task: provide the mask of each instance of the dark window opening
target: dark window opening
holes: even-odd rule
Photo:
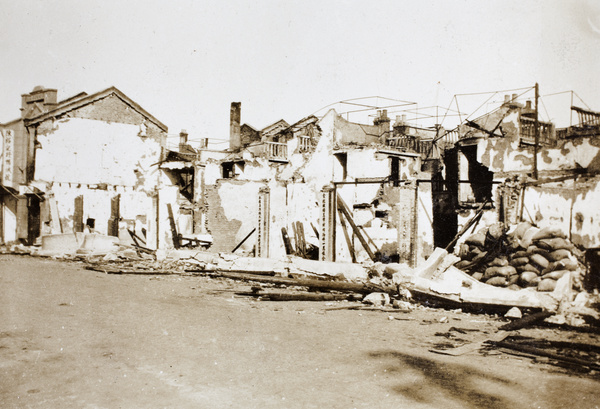
[[[335,156],[342,168],[342,180],[346,180],[347,176],[347,153],[336,153]]]
[[[225,162],[221,164],[222,168],[222,174],[223,178],[232,178],[235,176],[234,169],[234,163],[232,162]]]
[[[95,219],[93,218],[87,218],[86,222],[86,226],[91,230],[95,229]]]
[[[375,217],[378,218],[386,218],[388,215],[388,211],[380,210],[375,210]]]
[[[462,152],[467,161],[468,167],[467,175],[462,174],[459,181],[460,199],[461,204],[478,204],[487,201],[491,201],[492,197],[493,173],[488,168],[477,161],[477,150],[476,146],[463,147]]]

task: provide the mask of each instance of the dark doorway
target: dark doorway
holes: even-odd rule
[[[27,244],[31,246],[40,235],[41,226],[40,225],[40,199],[38,196],[32,195],[28,197],[28,225],[27,240]]]

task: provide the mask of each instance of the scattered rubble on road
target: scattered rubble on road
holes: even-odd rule
[[[431,349],[435,353],[455,356],[482,350],[485,354],[493,350],[549,360],[564,365],[592,370],[600,370],[600,347],[586,344],[572,344],[521,336],[517,330],[543,322],[547,325],[594,328],[600,321],[598,310],[600,299],[597,292],[586,292],[584,288],[586,268],[577,249],[558,231],[550,229],[538,229],[527,223],[521,223],[509,232],[494,226],[472,235],[456,248],[456,255],[439,248],[420,266],[411,269],[407,264],[371,262],[362,264],[325,262],[310,260],[291,255],[282,260],[240,256],[230,253],[214,253],[192,249],[149,251],[127,243],[121,243],[115,238],[94,233],[84,234],[57,235],[43,239],[41,247],[12,246],[2,249],[3,253],[22,254],[84,262],[85,268],[109,274],[166,275],[201,276],[245,281],[253,284],[250,291],[233,291],[237,296],[248,297],[263,301],[296,301],[345,302],[325,310],[357,310],[410,313],[419,305],[503,315],[503,320],[513,320],[490,334],[484,334],[478,339]],[[470,330],[452,328],[444,336],[452,339],[454,332],[465,333]],[[408,320],[412,319],[389,315],[390,320]],[[571,353],[564,354],[568,344]],[[552,279],[552,285],[544,283]]]

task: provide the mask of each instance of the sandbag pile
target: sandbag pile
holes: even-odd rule
[[[506,287],[517,290],[532,287],[540,291],[551,291],[555,289],[557,280],[566,274],[571,274],[576,288],[581,288],[581,279],[584,269],[577,259],[579,252],[559,229],[551,228],[540,229],[528,223],[522,222],[511,233],[507,234],[502,224],[497,224],[490,227],[468,237],[458,250],[458,255],[461,259],[455,266],[471,274],[474,278],[487,284],[502,287]]]

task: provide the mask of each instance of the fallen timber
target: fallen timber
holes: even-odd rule
[[[99,264],[87,268],[111,274],[139,274],[154,275],[159,274],[204,275],[246,281],[268,283],[277,285],[305,287],[312,291],[334,291],[367,294],[373,292],[381,292],[396,296],[404,289],[409,290],[415,300],[430,304],[437,303],[455,308],[465,308],[486,311],[500,311],[515,307],[536,310],[556,311],[563,294],[556,293],[541,293],[524,290],[519,291],[491,286],[476,280],[462,271],[452,266],[453,256],[443,249],[438,248],[422,265],[389,284],[374,284],[368,280],[367,268],[359,264],[324,262],[291,257],[281,260],[247,257],[204,252],[189,252],[179,253],[178,263],[185,263],[170,271],[158,271],[133,267],[121,268],[115,265]],[[314,278],[293,278],[298,276]]]
[[[366,294],[374,292],[385,292],[389,294],[398,294],[398,288],[394,286],[383,286],[366,283],[357,283],[337,281],[312,279],[300,279],[281,277],[272,277],[226,271],[216,272],[211,273],[215,276],[233,279],[283,285],[291,286],[306,287],[312,290],[327,291],[353,292],[355,293]]]
[[[515,351],[536,357],[536,356],[548,358],[564,365],[583,367],[591,370],[600,371],[600,363],[592,361],[588,359],[584,359],[565,355],[532,346],[504,340],[499,341],[491,341],[492,345],[500,349],[507,349],[513,351]]]
[[[266,301],[342,301],[346,300],[351,301],[359,301],[363,298],[361,295],[342,293],[343,294],[302,292],[295,293],[283,292],[261,291],[252,291],[250,292],[237,292],[236,295],[256,297]]]

